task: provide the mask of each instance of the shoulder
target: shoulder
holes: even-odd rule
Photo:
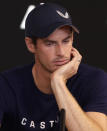
[[[8,70],[4,71],[0,73],[0,85],[2,81],[3,83],[4,81],[7,82],[14,82],[12,83],[17,82],[19,82],[20,81],[27,76],[27,75],[32,69],[33,64],[27,64],[29,65],[18,66]]]
[[[27,72],[31,70],[32,70],[32,68],[33,64],[26,64],[26,65],[14,67],[14,68],[7,70],[4,71],[0,73],[0,75],[2,75],[6,77],[14,77],[20,75],[20,76],[25,74],[25,76]]]
[[[78,70],[77,74],[69,79],[68,82],[69,84],[67,85],[71,86],[71,82],[73,87],[72,90],[74,89],[76,91],[80,92],[80,90],[83,91],[87,92],[92,89],[93,91],[93,89],[95,90],[99,89],[97,90],[106,90],[107,93],[107,73],[103,70],[89,65],[81,63]]]
[[[78,74],[81,78],[89,80],[94,80],[95,81],[97,79],[103,80],[104,81],[105,80],[106,82],[107,78],[107,73],[102,69],[96,67],[90,66],[91,65],[81,63],[79,67]]]
[[[81,85],[82,91],[86,92],[87,95],[87,93],[89,94],[93,94],[94,97],[96,93],[99,94],[104,94],[102,95],[106,97],[107,95],[106,96],[107,92],[107,74],[104,70],[91,66],[90,66],[86,64],[81,64],[79,68],[78,75],[77,75],[79,80],[78,85]]]

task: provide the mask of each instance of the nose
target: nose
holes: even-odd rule
[[[65,50],[62,44],[58,44],[56,47],[56,55],[58,56],[62,56],[63,57],[65,53]]]

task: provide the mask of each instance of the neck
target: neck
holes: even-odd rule
[[[50,75],[51,74],[47,71],[42,67],[41,67],[40,63],[39,66],[36,62],[36,65],[35,63],[32,69],[32,72],[34,80],[35,83],[38,89],[42,92],[46,94],[53,94],[51,87]]]

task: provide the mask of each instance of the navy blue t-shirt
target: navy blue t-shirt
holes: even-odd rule
[[[35,84],[33,79],[32,72],[32,68],[33,64],[29,64],[31,65],[26,65],[22,67],[18,67],[1,73],[0,76],[0,122],[2,126],[0,131],[50,131],[55,130],[53,131],[58,131],[59,127],[59,111],[57,103],[55,99],[54,95],[45,94],[38,89]],[[96,112],[100,112],[106,114],[107,114],[107,75],[104,71],[84,64],[80,64],[79,68],[78,73],[67,81],[67,87],[71,93],[75,98],[81,107],[85,112],[91,111]]]

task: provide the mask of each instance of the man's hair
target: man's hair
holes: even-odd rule
[[[32,41],[33,44],[36,45],[38,37],[33,36],[31,37],[30,37]]]

